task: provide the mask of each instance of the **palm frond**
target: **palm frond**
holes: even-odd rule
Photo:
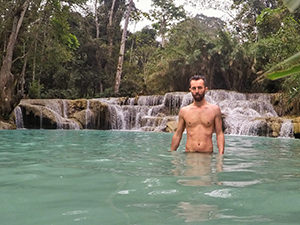
[[[266,77],[271,80],[274,80],[286,77],[287,76],[294,75],[298,73],[300,73],[300,64],[295,66],[294,66],[286,70],[274,72],[272,73],[266,74]]]
[[[299,52],[294,55],[290,57],[282,62],[274,66],[263,74],[265,76],[269,79],[274,80],[288,76],[296,74],[300,72],[300,52]]]

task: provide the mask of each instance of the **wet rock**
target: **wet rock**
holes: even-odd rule
[[[92,100],[82,99],[72,100],[50,99],[32,99],[28,100],[22,100],[19,106],[21,108],[23,120],[24,128],[33,129],[81,129],[85,128],[92,129],[108,129],[109,125],[109,114],[107,104],[101,102],[97,100]]]
[[[297,117],[292,119],[294,134],[295,138],[300,138],[300,117]]]
[[[49,129],[57,129],[57,124],[53,114],[43,105],[36,105],[27,103],[23,103],[19,105],[22,110],[24,123],[24,127],[28,128],[29,129],[38,129],[42,128]]]
[[[283,122],[283,120],[281,118],[277,117],[271,117],[266,119],[269,132],[266,136],[273,137],[278,137],[280,133],[281,126]]]
[[[276,93],[271,95],[271,102],[274,108],[278,115],[279,116],[298,116],[300,112],[300,101],[295,101],[295,100],[291,102],[288,96],[283,93]]]
[[[165,132],[174,133],[177,129],[177,125],[178,125],[177,121],[169,121],[169,123],[168,121],[164,130]]]
[[[69,100],[68,103],[68,112],[69,114],[73,114],[79,111],[85,110],[87,107],[87,100],[85,99],[77,99],[75,100]]]
[[[16,128],[15,125],[10,122],[6,121],[1,121],[0,119],[0,130],[5,129],[12,130],[10,129],[15,129]]]

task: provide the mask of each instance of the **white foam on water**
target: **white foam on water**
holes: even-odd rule
[[[220,190],[215,190],[211,192],[205,193],[205,195],[216,198],[228,198],[232,197],[232,194],[230,193],[230,189],[218,189]]]

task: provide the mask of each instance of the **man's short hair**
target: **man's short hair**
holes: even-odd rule
[[[195,74],[197,75],[192,75],[194,76],[190,77],[189,82],[189,87],[190,85],[192,80],[198,80],[202,79],[204,82],[204,86],[206,86],[206,80],[204,76],[202,75]]]

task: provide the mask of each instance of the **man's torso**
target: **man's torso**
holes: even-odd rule
[[[215,106],[210,104],[206,104],[200,107],[197,107],[192,104],[184,108],[183,119],[184,119],[187,133],[186,152],[203,152],[210,153],[213,151],[212,136],[214,130],[215,110]]]

